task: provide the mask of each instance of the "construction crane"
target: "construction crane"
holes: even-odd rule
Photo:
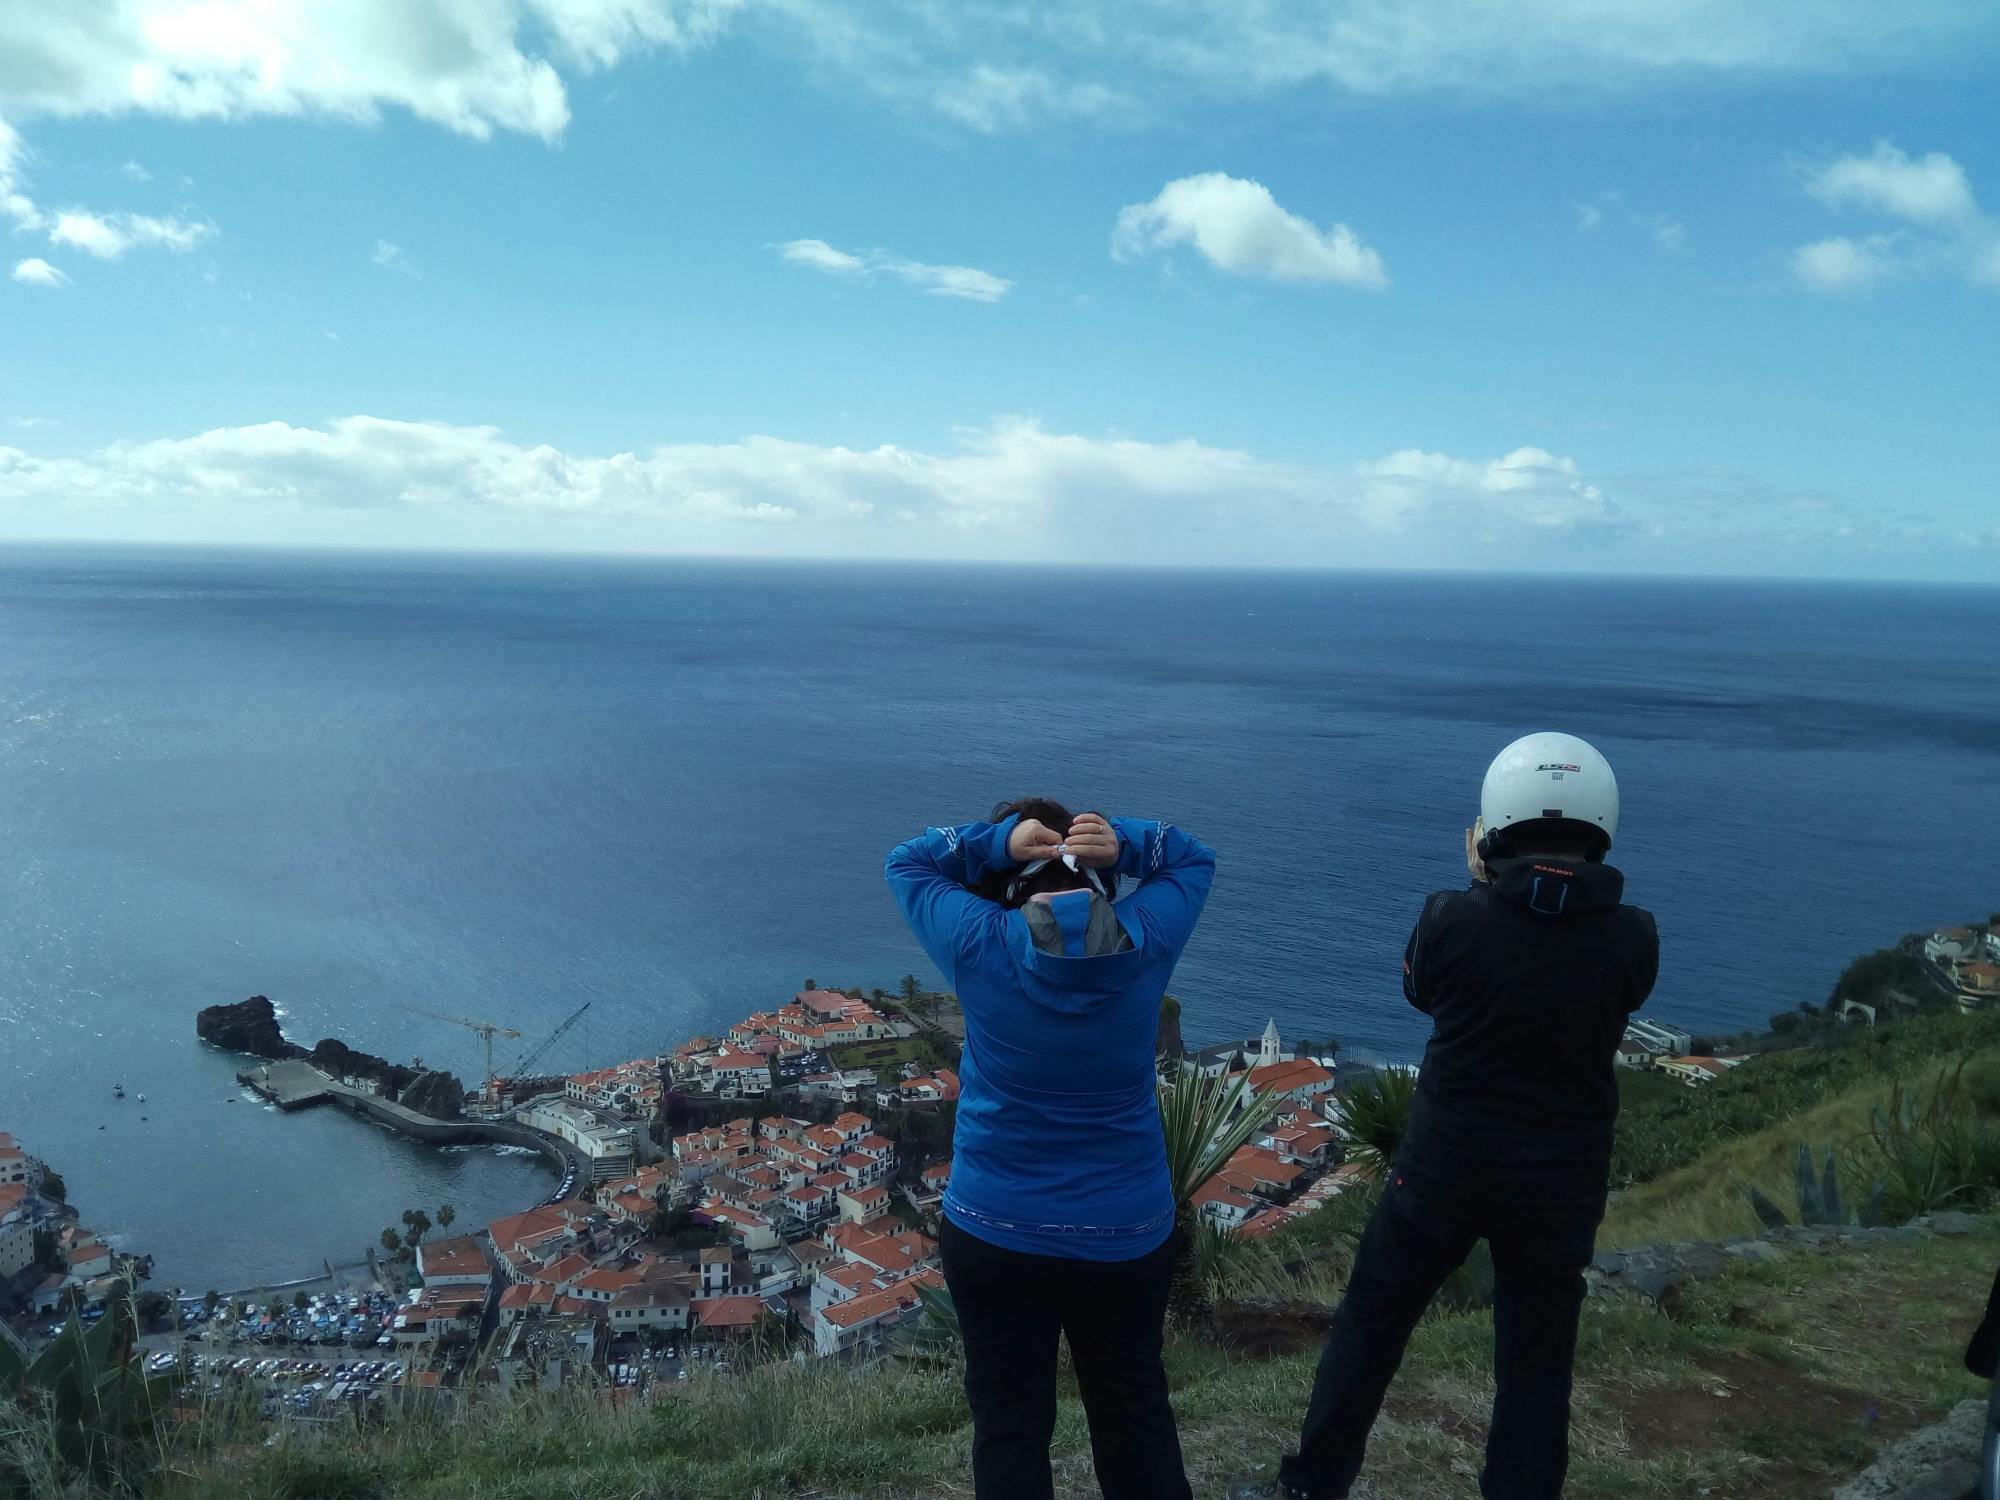
[[[524,1054],[511,1070],[510,1078],[517,1079],[527,1075],[529,1071],[548,1051],[584,1014],[590,1008],[591,1002],[586,1001],[541,1042]]]
[[[485,1079],[489,1098],[493,1088],[495,1076],[493,1066],[493,1041],[496,1036],[517,1039],[523,1035],[520,1031],[494,1023],[444,1014],[415,1006],[405,1005],[404,1009],[413,1013],[467,1028],[479,1034],[485,1042],[486,1062]]]

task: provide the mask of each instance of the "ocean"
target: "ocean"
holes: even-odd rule
[[[1629,897],[1657,912],[1665,956],[1651,1012],[1699,1031],[1741,1028],[1827,992],[1846,960],[1912,929],[1982,917],[2000,905],[1992,851],[2000,816],[2000,590],[1870,584],[405,556],[35,546],[0,549],[0,1123],[59,1168],[90,1225],[157,1261],[156,1284],[227,1289],[298,1277],[358,1255],[405,1208],[451,1202],[468,1225],[528,1205],[549,1189],[545,1167],[486,1148],[435,1152],[333,1111],[282,1117],[239,1094],[232,1060],[196,1043],[196,1008],[261,992],[283,1007],[288,1032],[479,1074],[480,1038],[417,1010],[490,1019],[523,1033],[498,1049],[507,1062],[591,1002],[546,1061],[569,1070],[650,1052],[818,983],[893,988],[905,972],[935,982],[879,877],[883,853],[922,825],[969,820],[1021,792],[1188,826],[1220,851],[1215,895],[1175,980],[1190,1044],[1279,1027],[1372,1057],[1415,1058],[1426,1032],[1398,990],[1401,948],[1424,893],[1463,880],[1462,843],[1486,760],[1517,733],[1558,726],[1592,738],[1620,772]]]

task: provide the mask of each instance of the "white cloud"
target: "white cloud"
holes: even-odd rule
[[[26,149],[19,136],[4,118],[0,118],[0,214],[13,221],[16,227],[24,231],[42,228],[43,216],[23,190],[20,178]]]
[[[974,267],[920,262],[877,250],[856,254],[837,249],[823,240],[811,238],[782,243],[775,248],[786,262],[833,275],[859,278],[878,271],[895,277],[930,295],[996,303],[1013,288],[1013,281]]]
[[[377,237],[370,254],[370,261],[379,268],[399,271],[412,276],[420,276],[417,267],[408,260],[402,246]]]
[[[1898,272],[1893,240],[1879,235],[1862,240],[1836,237],[1801,246],[1792,253],[1792,270],[1800,282],[1810,290],[1826,295],[1848,295],[1867,292]]]
[[[40,416],[17,416],[9,419],[8,424],[12,428],[28,430],[43,428],[51,428],[61,425],[57,419]]]
[[[874,531],[912,526],[927,532],[993,531],[1058,540],[1071,526],[1133,514],[1166,528],[1264,520],[1317,532],[1396,533],[1439,511],[1464,511],[1492,524],[1548,529],[1607,525],[1615,510],[1569,459],[1528,448],[1485,462],[1411,450],[1348,469],[1310,470],[1188,440],[1157,443],[1056,433],[1016,418],[964,433],[958,450],[935,454],[890,445],[859,451],[756,436],[738,443],[669,445],[644,453],[591,457],[510,442],[495,429],[355,416],[316,429],[276,422],[213,430],[189,438],[115,444],[81,459],[44,459],[0,447],[0,502],[12,506],[437,510],[638,517],[670,524],[837,525],[861,551]]]
[[[255,0],[124,0],[121,4],[84,7],[0,6],[0,110],[15,118],[146,113],[185,119],[318,115],[371,123],[386,106],[479,138],[499,128],[554,138],[570,119],[557,62],[579,73],[608,67],[630,52],[654,48],[685,49],[707,41],[742,4],[736,0],[356,0],[338,6],[274,5]]]
[[[210,223],[123,213],[104,216],[81,210],[66,210],[56,214],[48,235],[53,243],[75,247],[101,259],[117,259],[134,247],[162,248],[175,253],[186,253],[213,236],[217,230]]]
[[[9,534],[246,538],[449,545],[624,546],[634,550],[838,556],[1027,558],[1303,565],[1348,562],[1550,567],[1619,565],[1654,570],[1668,557],[1711,567],[1721,547],[1731,556],[1839,559],[1878,566],[1887,550],[1935,560],[1941,546],[2000,548],[2000,529],[1967,538],[1965,522],[1875,509],[1712,470],[1592,478],[1574,458],[1529,446],[1487,459],[1412,448],[1361,462],[1305,466],[1187,439],[1154,442],[1056,432],[1021,418],[963,431],[946,450],[816,445],[767,436],[593,456],[512,441],[495,429],[353,416],[315,427],[273,422],[103,448],[74,458],[44,458],[0,444],[0,513]]]
[[[122,171],[127,179],[136,183],[143,183],[151,180],[152,174],[140,163],[129,160],[123,164]]]
[[[10,276],[15,282],[52,288],[59,288],[69,283],[69,276],[45,260],[33,256],[17,261]]]
[[[780,255],[788,262],[831,274],[862,275],[868,270],[868,263],[860,257],[839,251],[823,240],[810,238],[783,243],[778,247]]]
[[[553,140],[570,121],[569,82],[645,52],[692,53],[729,32],[800,60],[815,74],[982,131],[1165,112],[1192,91],[1225,99],[1310,89],[1345,95],[1621,93],[1652,78],[1891,73],[1921,59],[1965,55],[1996,37],[1989,9],[1955,0],[1577,0],[1426,0],[1345,0],[1339,5],[1201,4],[1191,0],[344,0],[340,5],[274,4],[264,0],[109,0],[87,5],[0,5],[0,114],[12,118],[146,113],[190,120],[309,115],[369,123],[392,109],[476,138],[504,129]]]
[[[1869,156],[1845,156],[1821,167],[1808,178],[1807,192],[1829,206],[1869,209],[1920,224],[1956,224],[1977,216],[1976,204],[1962,168],[1953,158],[1937,151],[1915,160],[1887,141],[1881,141]]]
[[[1324,230],[1282,208],[1263,184],[1214,171],[1169,181],[1151,201],[1127,206],[1118,215],[1112,240],[1113,254],[1122,258],[1189,243],[1214,265],[1228,273],[1286,281],[1322,281],[1379,291],[1389,283],[1381,258],[1344,224],[1337,223]]]
[[[1790,255],[1794,275],[1808,290],[1833,295],[1865,291],[1893,277],[1943,271],[1957,273],[1976,286],[2000,286],[2000,222],[1981,211],[1966,173],[1955,159],[1939,151],[1915,159],[1888,141],[1880,141],[1868,155],[1850,155],[1804,169],[1805,191],[1830,208],[1858,210],[1898,221],[1900,228],[1859,238],[1836,237],[1799,247]]]
[[[1533,447],[1522,447],[1494,460],[1470,461],[1415,449],[1403,450],[1361,467],[1369,506],[1379,518],[1402,520],[1435,508],[1440,494],[1474,497],[1480,502],[1500,504],[1517,522],[1540,528],[1591,527],[1612,524],[1618,513],[1598,487],[1581,481],[1576,461]]]

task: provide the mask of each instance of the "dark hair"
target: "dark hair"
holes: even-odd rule
[[[1082,874],[1055,860],[1028,880],[1018,879],[1014,871],[990,872],[972,887],[975,894],[1011,908],[1022,906],[1036,894],[1088,888],[1089,883]],[[1035,820],[1065,835],[1075,819],[1065,805],[1048,798],[1024,797],[996,804],[988,820],[996,824],[1017,815],[1024,820]],[[1108,898],[1116,899],[1116,872],[1103,869],[1097,873]]]

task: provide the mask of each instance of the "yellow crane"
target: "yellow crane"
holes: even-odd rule
[[[479,1034],[484,1040],[486,1057],[485,1084],[488,1099],[494,1097],[495,1074],[493,1064],[493,1041],[496,1036],[517,1039],[523,1035],[519,1031],[496,1023],[449,1015],[406,1004],[404,1009],[413,1013],[466,1028]]]

